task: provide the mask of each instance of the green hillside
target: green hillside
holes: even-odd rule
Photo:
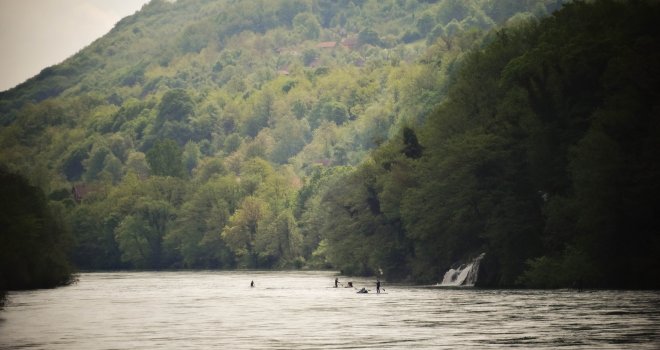
[[[654,153],[653,78],[642,67],[657,67],[653,21],[658,9],[652,2],[573,4],[551,17],[561,4],[557,1],[282,0],[278,1],[189,0],[168,1],[154,0],[137,13],[120,21],[112,31],[67,60],[0,95],[0,163],[46,193],[51,205],[60,209],[72,242],[64,248],[79,269],[256,268],[337,268],[349,274],[381,274],[388,279],[436,283],[453,263],[487,251],[482,283],[493,286],[565,286],[579,279],[594,286],[618,285],[605,272],[650,267],[620,285],[642,287],[656,285],[658,241],[653,219],[657,164]],[[633,238],[624,248],[619,244],[624,232]],[[648,80],[626,80],[628,73]],[[609,152],[615,152],[618,163],[610,163]],[[549,269],[562,278],[542,275]],[[617,252],[621,259],[604,259]]]

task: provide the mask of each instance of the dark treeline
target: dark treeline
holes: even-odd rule
[[[62,208],[55,207],[50,204],[41,189],[30,185],[24,177],[10,172],[0,166],[0,293],[9,290],[43,288],[48,288],[69,283],[72,279],[72,268],[70,264],[68,255],[72,246],[70,232],[63,221]]]
[[[409,129],[372,154],[372,158],[338,180],[333,178],[319,194],[326,210],[318,219],[333,263],[351,273],[373,273],[380,267],[387,276],[433,282],[453,263],[487,252],[478,284],[489,286],[563,287],[574,286],[629,288],[660,288],[660,205],[660,133],[658,95],[660,46],[658,28],[660,6],[654,2],[601,1],[590,4],[578,2],[567,5],[550,18],[491,33],[482,49],[471,52],[455,75],[446,101],[430,117],[417,136]]]
[[[551,15],[562,3],[554,0],[333,1],[317,0],[242,1],[206,0],[152,1],[136,14],[120,21],[110,33],[59,65],[47,69],[16,88],[0,94],[0,162],[12,171],[3,176],[3,238],[12,243],[0,246],[5,289],[46,286],[32,277],[48,270],[47,285],[66,283],[69,273],[66,257],[81,270],[200,268],[333,268],[355,275],[378,275],[386,279],[435,284],[452,265],[485,253],[478,284],[495,287],[589,287],[660,288],[658,204],[658,54],[658,3],[653,1],[612,1],[572,2]]]

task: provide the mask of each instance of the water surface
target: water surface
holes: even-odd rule
[[[500,349],[505,348],[622,349],[660,349],[660,293],[653,291],[589,291],[578,293],[571,290],[546,291],[494,290],[430,288],[383,284],[384,294],[356,294],[353,288],[332,288],[335,274],[328,272],[134,272],[81,274],[77,285],[54,289],[11,293],[9,303],[0,314],[0,349],[336,349],[365,348]],[[375,280],[338,276],[341,282],[352,280],[355,287],[375,289]],[[256,287],[249,288],[253,279]]]

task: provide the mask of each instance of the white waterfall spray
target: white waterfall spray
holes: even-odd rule
[[[482,253],[472,261],[466,264],[461,265],[455,269],[450,269],[445,273],[442,282],[438,285],[445,286],[474,286],[477,280],[478,275],[479,267],[481,261],[485,255],[485,253]]]

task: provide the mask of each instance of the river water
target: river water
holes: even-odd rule
[[[556,291],[453,289],[383,284],[384,292],[376,295],[374,280],[339,276],[340,282],[352,281],[355,287],[373,289],[369,294],[357,294],[354,288],[332,288],[335,275],[330,272],[260,272],[250,271],[228,272],[148,272],[82,273],[77,284],[55,289],[10,293],[8,303],[0,314],[0,349],[340,349],[363,348],[501,349],[505,348],[622,349],[660,349],[660,293],[656,291]]]

